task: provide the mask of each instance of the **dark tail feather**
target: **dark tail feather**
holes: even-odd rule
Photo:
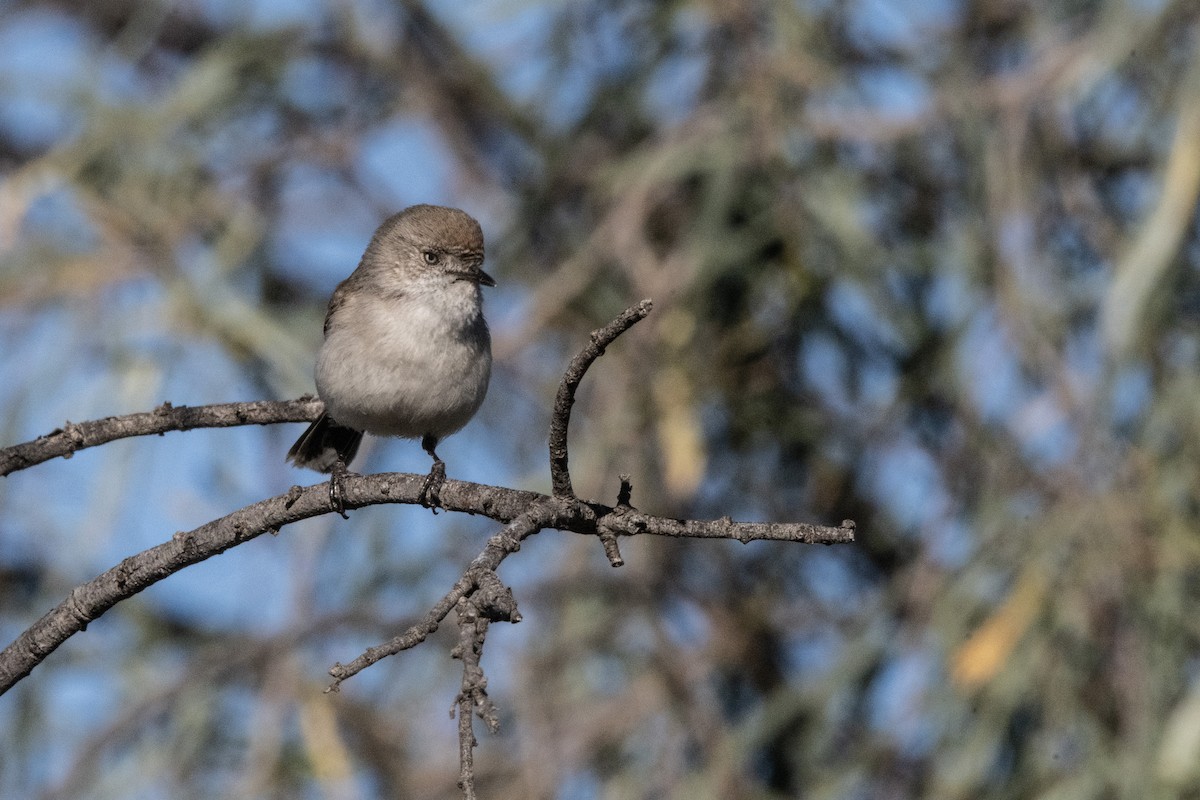
[[[339,459],[347,466],[352,461],[357,452],[363,436],[362,432],[339,425],[324,413],[308,427],[287,453],[287,460],[299,467],[309,468],[324,473],[330,473]]]

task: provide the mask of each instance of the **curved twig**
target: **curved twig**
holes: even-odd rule
[[[601,355],[612,341],[650,313],[653,305],[651,299],[645,299],[625,311],[605,327],[592,332],[589,344],[572,360],[562,379],[555,401],[549,436],[550,467],[553,496],[571,498],[575,497],[568,467],[567,430],[577,388],[591,364]]]

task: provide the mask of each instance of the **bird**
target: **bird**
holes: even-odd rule
[[[330,504],[345,518],[342,482],[365,434],[419,439],[434,462],[418,496],[421,503],[436,510],[438,494],[445,479],[445,464],[435,451],[438,443],[467,424],[477,412],[487,393],[492,363],[490,332],[483,314],[482,288],[495,286],[495,280],[483,270],[484,246],[481,226],[473,217],[459,209],[425,204],[410,206],[386,219],[376,230],[357,268],[332,293],[324,323],[324,337],[315,366],[316,389],[326,408],[290,448],[286,459],[295,465],[330,474]]]

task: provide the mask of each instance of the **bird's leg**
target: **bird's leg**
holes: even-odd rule
[[[446,479],[445,463],[437,456],[435,449],[438,442],[438,438],[427,433],[422,439],[422,447],[433,459],[431,470],[424,482],[418,497],[419,502],[425,507],[432,508],[435,514],[440,503],[439,492]]]
[[[329,495],[331,508],[345,519],[349,518],[345,511],[343,496],[343,481],[348,472],[347,465],[339,453],[331,471]]]

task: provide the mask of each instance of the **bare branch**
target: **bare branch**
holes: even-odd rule
[[[312,422],[323,410],[323,403],[310,395],[293,400],[216,404],[196,407],[174,406],[167,401],[152,411],[111,417],[79,423],[67,422],[64,427],[31,441],[0,449],[0,477],[58,457],[69,458],[77,451],[121,439],[198,428],[227,427],[255,424],[261,425],[289,422]]]
[[[457,709],[459,734],[460,772],[459,786],[466,800],[472,800],[476,797],[474,783],[473,751],[477,744],[473,729],[472,711],[478,715],[493,735],[500,729],[497,709],[486,693],[487,680],[480,663],[487,632],[491,619],[486,608],[482,607],[471,598],[464,597],[459,600],[456,607],[459,630],[459,640],[451,655],[463,661],[463,675],[460,692],[451,709],[451,716]],[[498,578],[492,572],[492,579],[499,584]]]
[[[626,310],[609,324],[591,333],[589,343],[571,362],[563,377],[555,401],[549,437],[550,469],[554,497],[575,497],[568,469],[568,454],[567,431],[576,390],[590,366],[616,338],[650,313],[653,301],[646,299]]]
[[[441,622],[462,598],[474,592],[481,584],[483,575],[489,574],[494,578],[494,571],[508,555],[518,550],[522,541],[549,526],[563,509],[561,504],[538,494],[541,500],[488,539],[484,549],[470,564],[452,588],[430,611],[420,622],[388,642],[368,649],[348,664],[335,664],[328,673],[335,679],[328,689],[337,691],[341,682],[385,658],[415,646],[436,630]],[[520,615],[516,613],[514,604],[510,621],[520,622]]]
[[[74,588],[67,597],[0,652],[0,694],[11,688],[65,641],[116,604],[176,572],[268,532],[277,534],[284,525],[331,512],[327,483],[320,483],[255,503],[188,532],[176,533],[170,540],[128,558],[91,581]],[[737,523],[727,518],[714,521],[678,520],[652,516],[628,507],[618,507],[448,479],[440,494],[440,507],[514,523],[492,537],[445,600],[453,598],[443,612],[441,602],[424,622],[409,631],[406,636],[423,627],[429,632],[437,627],[429,624],[430,615],[440,621],[461,596],[474,586],[482,569],[493,569],[520,546],[520,541],[545,527],[594,536],[602,529],[618,536],[643,534],[695,538],[727,538],[745,542],[765,540],[831,544],[854,541],[854,525],[849,521],[836,528],[803,523]],[[386,503],[417,503],[425,476],[402,473],[384,473],[370,476],[348,475],[344,481],[346,509]],[[406,644],[403,636],[385,646],[369,663],[418,643]],[[366,653],[334,677],[340,680],[359,671]]]
[[[460,773],[458,784],[463,793],[464,800],[475,800],[473,752],[478,743],[474,735],[472,715],[472,695],[465,688],[468,678],[468,666],[464,663],[464,690],[460,692],[455,702],[457,708],[458,722]],[[473,624],[469,631],[474,632]],[[464,631],[469,629],[464,625]],[[452,706],[452,716],[455,710]]]

